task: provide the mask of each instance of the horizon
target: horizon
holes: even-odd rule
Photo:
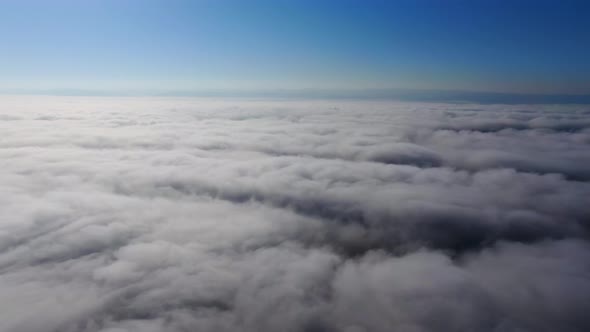
[[[51,96],[94,97],[163,97],[232,98],[297,99],[356,100],[372,100],[422,102],[470,103],[495,104],[590,104],[590,94],[556,94],[534,93],[510,93],[452,90],[414,89],[361,89],[353,90],[313,89],[235,90],[222,89],[192,90],[128,90],[124,91],[118,90],[53,89],[41,90],[6,89],[0,91],[0,96]]]

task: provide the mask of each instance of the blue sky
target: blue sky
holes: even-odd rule
[[[423,89],[555,94],[590,94],[590,1],[465,1],[277,0],[219,0],[215,1],[157,0],[2,0],[0,6],[0,89],[48,90],[65,89],[124,91],[245,90],[270,89]]]

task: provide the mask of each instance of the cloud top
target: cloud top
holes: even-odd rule
[[[590,110],[579,105],[530,106],[334,101],[272,101],[175,98],[4,97],[0,109],[0,291],[0,330],[10,332],[82,331],[89,332],[158,331],[484,331],[589,331],[586,308],[590,307],[590,206]]]

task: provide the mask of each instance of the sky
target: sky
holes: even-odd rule
[[[0,91],[106,91],[133,92],[299,90],[337,90],[341,91],[390,89],[447,90],[539,94],[590,94],[590,4],[586,1],[432,1],[326,0],[217,0],[94,0],[80,1],[2,0],[0,7]]]

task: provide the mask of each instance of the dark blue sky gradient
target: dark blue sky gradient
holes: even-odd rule
[[[272,0],[235,1],[125,0],[56,1],[6,0],[0,3],[0,89],[81,89],[119,91],[158,91],[292,89],[421,89],[486,91],[516,93],[568,94],[590,94],[590,1],[464,1]]]

